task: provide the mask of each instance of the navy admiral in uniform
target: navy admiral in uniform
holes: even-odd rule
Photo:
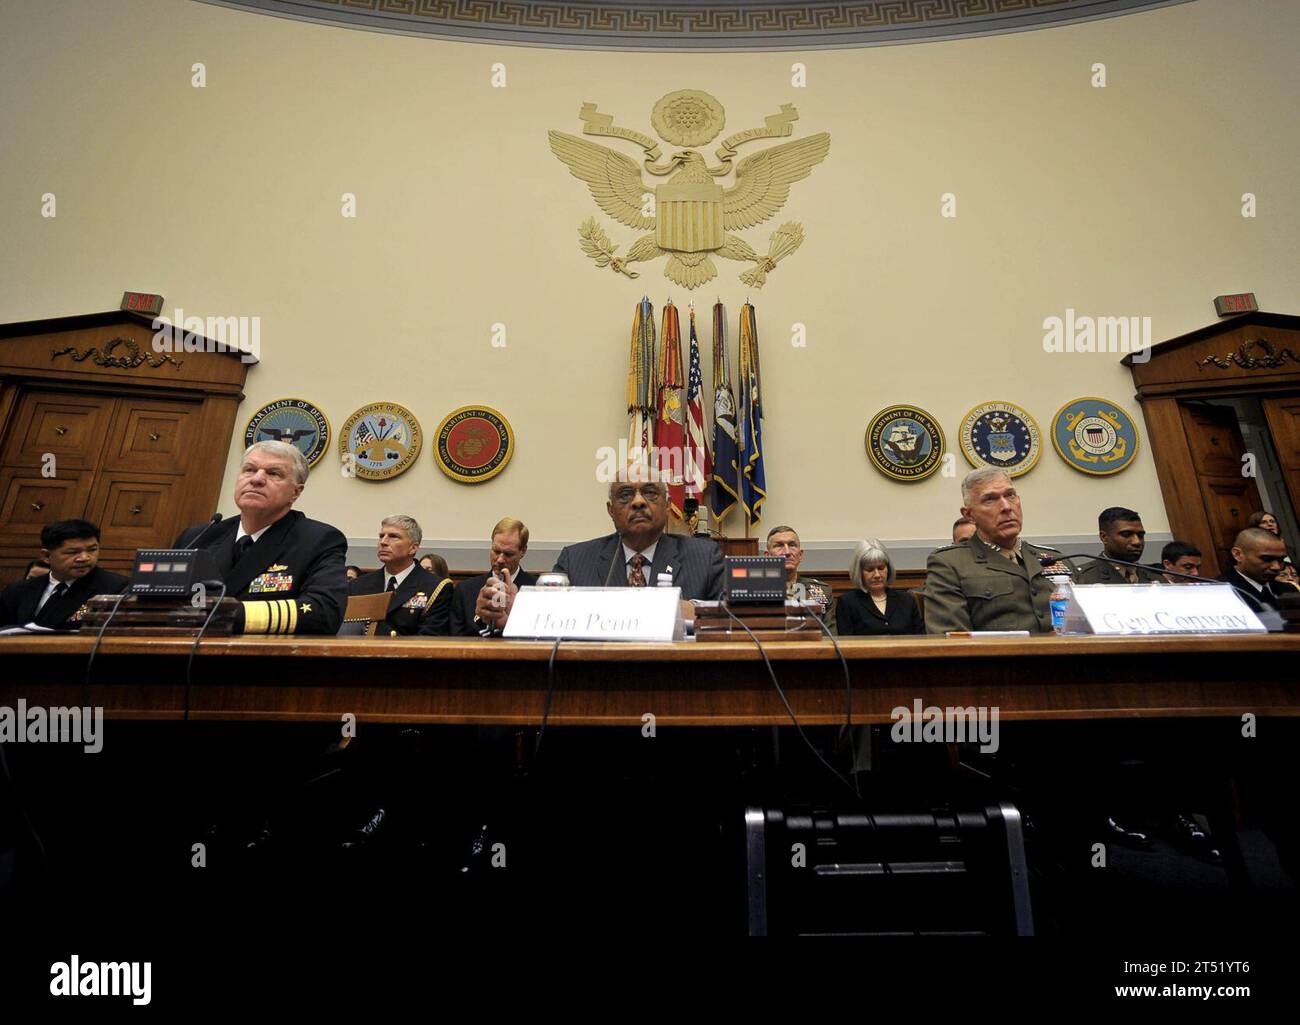
[[[925,623],[927,632],[941,634],[949,631],[1024,630],[1034,633],[1051,633],[1050,597],[1054,587],[1043,572],[1042,556],[1056,556],[1060,553],[1031,544],[1021,539],[1022,515],[1020,498],[1010,477],[997,467],[978,467],[962,480],[963,514],[975,521],[976,533],[961,544],[942,547],[929,555],[925,587]]]
[[[41,532],[41,552],[51,569],[48,574],[34,576],[5,588],[0,597],[0,626],[24,626],[30,623],[56,630],[78,630],[86,601],[97,594],[119,594],[128,584],[127,578],[97,567],[100,545],[100,529],[88,520],[72,519],[46,525]]]
[[[717,600],[722,596],[725,566],[719,545],[710,540],[664,533],[669,513],[667,485],[657,481],[641,482],[624,480],[610,483],[607,510],[616,529],[613,534],[565,547],[557,559],[554,571],[566,574],[573,586],[657,586],[660,582],[681,588],[681,599]]]
[[[297,447],[280,441],[262,441],[247,447],[239,469],[233,495],[240,517],[189,528],[176,541],[175,548],[199,547],[211,550],[229,595],[242,603],[235,628],[246,634],[336,634],[342,621],[349,591],[345,571],[346,537],[335,527],[305,517],[291,507],[303,491],[309,473],[306,459]]]
[[[359,577],[350,584],[350,594],[357,595],[390,592],[389,610],[382,629],[390,636],[427,635],[446,635],[449,631],[453,586],[450,580],[436,575],[415,562],[422,539],[422,531],[416,519],[403,515],[395,515],[382,519],[376,552],[383,569]]]
[[[521,569],[521,562],[527,551],[529,530],[521,520],[505,517],[491,531],[490,572],[469,578],[456,586],[451,609],[451,633],[455,636],[493,636],[501,633],[519,587],[535,585],[538,577]]]

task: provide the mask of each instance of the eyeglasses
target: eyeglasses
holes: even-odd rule
[[[657,485],[645,485],[638,487],[621,487],[613,490],[612,501],[618,505],[627,505],[633,501],[638,492],[647,503],[656,504],[666,496],[663,488]]]

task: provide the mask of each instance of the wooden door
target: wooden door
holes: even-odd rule
[[[1296,515],[1300,518],[1300,395],[1278,398],[1264,398],[1262,402],[1277,458],[1288,490],[1292,508]]]
[[[1217,568],[1205,567],[1204,573],[1221,573],[1232,564],[1230,550],[1237,533],[1246,527],[1251,514],[1263,507],[1254,477],[1242,476],[1246,448],[1235,409],[1181,401],[1179,407],[1201,499],[1210,529]],[[1211,553],[1202,552],[1207,562]]]

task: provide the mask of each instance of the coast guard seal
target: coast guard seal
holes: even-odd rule
[[[1041,433],[1038,423],[1022,408],[1007,402],[991,401],[982,404],[969,411],[963,419],[960,431],[960,441],[963,452],[972,466],[989,465],[1005,470],[1010,478],[1026,474],[1037,462],[1041,453]]]
[[[319,461],[329,445],[330,427],[327,418],[314,404],[295,398],[284,398],[267,404],[253,414],[246,426],[244,437],[245,448],[257,442],[270,440],[286,442],[298,448],[306,458],[309,468]]]
[[[1119,406],[1103,398],[1085,397],[1069,402],[1057,412],[1053,422],[1053,444],[1060,457],[1076,470],[1091,475],[1111,475],[1126,469],[1135,458],[1139,447],[1139,434],[1133,418]]]
[[[942,459],[945,444],[942,430],[935,419],[925,411],[915,407],[902,405],[887,408],[874,415],[866,430],[865,447],[872,462],[879,471],[898,481],[912,482],[924,479],[937,469]]]
[[[346,463],[352,462],[358,479],[383,480],[397,476],[414,464],[422,446],[422,433],[419,423],[410,411],[394,403],[379,402],[365,406],[353,413],[345,423],[339,437],[340,454]]]
[[[462,406],[446,416],[437,429],[433,455],[439,467],[447,476],[461,483],[474,484],[489,480],[504,469],[514,452],[514,437],[510,425],[500,413],[489,406]]]

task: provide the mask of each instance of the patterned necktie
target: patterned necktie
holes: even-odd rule
[[[634,554],[629,563],[631,569],[628,576],[628,585],[634,587],[646,587],[646,580],[643,571],[643,567],[646,563],[646,558],[639,552]]]

